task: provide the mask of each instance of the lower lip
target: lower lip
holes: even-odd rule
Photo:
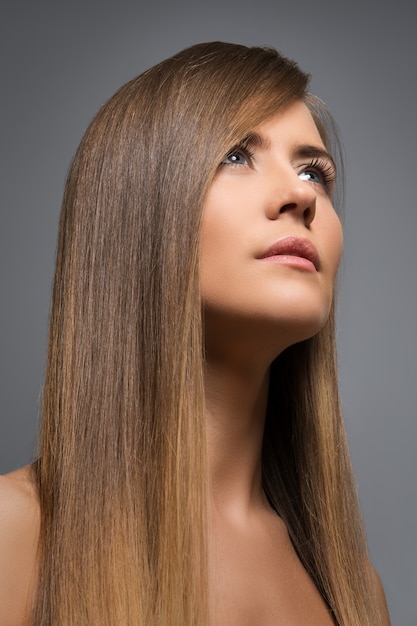
[[[281,264],[298,269],[312,272],[316,272],[317,270],[313,262],[308,259],[304,257],[295,256],[289,255],[272,255],[274,256],[265,257],[264,260],[268,262]]]

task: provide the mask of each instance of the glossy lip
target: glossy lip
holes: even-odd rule
[[[318,251],[314,245],[309,239],[292,236],[285,236],[272,244],[259,258],[295,266],[296,267],[318,271],[320,266]]]

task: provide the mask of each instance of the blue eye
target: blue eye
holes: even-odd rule
[[[302,169],[298,175],[301,180],[321,185],[330,193],[336,178],[336,173],[333,164],[324,159],[316,158]]]
[[[244,153],[243,151],[235,151],[231,152],[223,159],[222,164],[229,165],[248,165],[249,163],[248,158]]]
[[[299,175],[299,179],[309,181],[322,184],[323,180],[321,176],[316,172],[309,170],[300,173]]]

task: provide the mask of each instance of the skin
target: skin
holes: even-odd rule
[[[255,148],[252,159],[230,156],[220,166],[205,203],[201,248],[201,286],[204,306],[207,359],[205,377],[209,467],[209,575],[211,612],[214,626],[293,626],[303,624],[322,626],[334,624],[327,607],[296,555],[283,522],[270,507],[261,486],[261,451],[270,363],[286,346],[316,334],[327,318],[332,300],[334,282],[342,250],[342,231],[331,202],[331,191],[308,159],[296,154],[300,145],[308,144],[322,150],[324,146],[307,108],[300,101],[290,105],[255,130],[264,138],[264,144]],[[40,510],[29,467],[0,478],[0,623],[9,626],[28,626],[28,610],[33,599],[36,580]],[[292,261],[267,261],[258,257],[274,242],[287,234],[307,238],[314,242],[320,257],[319,271],[300,269]]]
[[[334,282],[342,251],[342,229],[331,202],[331,189],[327,188],[320,174],[310,167],[311,158],[299,158],[299,147],[305,144],[325,149],[309,111],[303,103],[296,101],[255,130],[263,139],[262,145],[255,148],[251,159],[239,154],[225,160],[219,169],[208,194],[204,208],[201,248],[201,286],[205,316],[207,361],[205,378],[210,480],[210,574],[212,611],[217,626],[267,626],[308,624],[322,626],[334,623],[324,602],[296,555],[283,522],[270,507],[261,486],[261,451],[267,396],[269,367],[273,359],[288,345],[316,334],[327,319],[332,299]],[[258,258],[273,242],[287,235],[308,238],[317,247],[320,259],[319,271],[301,269],[291,259],[270,261]]]
[[[11,473],[6,476],[0,476],[0,624],[6,626],[27,626],[29,622],[29,611],[33,599],[37,572],[37,544],[39,535],[40,515],[39,504],[30,474],[30,468],[26,467]]]

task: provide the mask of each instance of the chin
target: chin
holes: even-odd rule
[[[289,319],[285,319],[275,320],[270,331],[271,343],[274,337],[281,351],[297,343],[310,339],[319,333],[325,325],[329,317],[327,313],[326,315],[319,315],[315,317],[293,317]]]
[[[287,347],[306,340],[310,339],[318,334],[326,324],[328,317],[319,324],[305,324],[298,327],[293,326],[288,335],[288,340]]]
[[[329,318],[332,307],[332,297],[320,297],[310,298],[304,297],[302,298],[284,299],[280,301],[280,306],[270,310],[270,315],[265,317],[261,323],[262,327],[261,331],[265,341],[269,333],[271,342],[276,337],[277,345],[285,348],[289,346],[311,338],[318,334],[326,324]]]

